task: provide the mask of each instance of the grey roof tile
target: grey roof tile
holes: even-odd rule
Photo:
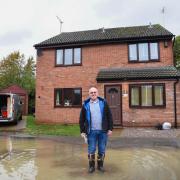
[[[98,73],[97,77],[97,81],[101,81],[116,80],[132,80],[151,79],[165,79],[180,78],[180,74],[178,70],[173,66],[165,66],[163,67],[157,67],[139,68],[113,68],[101,69]]]
[[[125,41],[135,39],[152,38],[172,38],[173,34],[160,25],[158,24],[154,24],[156,25],[152,25],[152,27],[146,26],[137,26],[127,27],[109,28],[104,30],[104,32],[103,33],[102,29],[83,31],[71,32],[64,32],[54,37],[48,39],[40,43],[34,45],[35,48],[46,47],[51,46],[77,44],[85,44],[99,42],[105,42],[112,41],[110,42],[117,41]]]

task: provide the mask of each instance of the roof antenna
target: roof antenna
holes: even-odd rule
[[[105,29],[106,28],[102,27],[102,33],[105,33]]]
[[[149,23],[149,27],[147,28],[153,28],[152,24],[151,23],[150,21]]]
[[[163,8],[161,10],[162,15],[163,19],[163,25],[165,28],[165,15],[166,9],[164,5]]]
[[[56,16],[60,24],[60,35],[61,33],[63,21],[57,16]]]

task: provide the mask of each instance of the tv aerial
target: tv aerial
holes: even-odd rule
[[[61,33],[63,21],[57,16],[56,17],[58,20],[60,24],[60,33]]]

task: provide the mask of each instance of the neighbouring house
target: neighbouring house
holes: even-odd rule
[[[28,92],[24,89],[21,87],[17,85],[12,85],[4,89],[2,89],[1,88],[0,93],[9,93],[18,94],[20,96],[22,103],[22,113],[23,115],[27,115],[28,113]]]
[[[113,114],[114,126],[145,126],[149,127],[156,126],[158,123],[169,122],[174,126],[180,126],[180,81],[179,83],[180,74],[174,66],[173,51],[174,35],[159,24],[153,25],[128,27],[112,28],[104,28],[93,30],[73,32],[64,32],[56,36],[35,45],[37,52],[36,102],[36,121],[40,123],[61,123],[65,124],[78,123],[80,110],[83,102],[87,97],[89,88],[95,85],[99,90],[100,96],[105,97],[108,102]]]

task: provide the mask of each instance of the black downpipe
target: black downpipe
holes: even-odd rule
[[[176,99],[176,85],[179,81],[179,79],[177,79],[174,83],[174,116],[175,114],[174,119],[175,117],[174,122],[174,127],[177,128],[177,112]]]
[[[172,39],[173,43],[172,49],[173,55],[173,61],[174,67],[176,67],[176,63],[174,51],[174,47],[175,39],[175,34],[173,37],[173,41]]]

